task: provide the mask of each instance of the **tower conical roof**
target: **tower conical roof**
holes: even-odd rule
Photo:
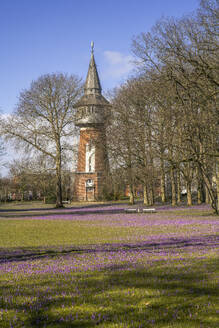
[[[88,71],[84,88],[85,95],[92,94],[101,94],[101,90],[102,90],[98,74],[95,61],[93,51],[93,47],[92,49],[91,58]]]
[[[91,44],[91,57],[90,61],[87,75],[84,87],[84,94],[80,99],[75,105],[75,108],[82,106],[92,105],[101,106],[108,106],[110,105],[108,101],[102,96],[101,92],[102,90],[98,73],[94,57],[93,48],[93,41]]]

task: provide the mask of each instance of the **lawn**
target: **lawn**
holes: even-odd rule
[[[219,244],[218,229],[219,217],[212,214],[208,206],[179,207],[173,209],[168,206],[159,206],[154,214],[125,214],[123,204],[88,206],[85,203],[83,207],[74,206],[61,210],[42,208],[3,208],[7,211],[0,211],[0,327],[145,327],[189,327],[210,328],[219,326],[218,289],[218,248]]]

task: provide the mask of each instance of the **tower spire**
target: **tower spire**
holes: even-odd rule
[[[94,57],[94,43],[92,40],[91,45],[91,57],[88,71],[84,88],[85,95],[94,94],[99,94],[100,96],[102,90],[96,65]]]
[[[91,52],[93,55],[94,51],[94,43],[95,42],[91,41]]]

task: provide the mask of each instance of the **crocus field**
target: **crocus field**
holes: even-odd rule
[[[60,210],[50,209],[0,210],[0,327],[120,327],[135,327],[190,328],[197,327],[202,328],[219,327],[219,290],[218,285],[219,259],[219,217],[213,214],[208,205],[185,207],[158,206],[155,213],[125,213],[125,204],[75,207]]]

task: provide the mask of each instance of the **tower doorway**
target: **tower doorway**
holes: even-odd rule
[[[94,201],[95,199],[95,188],[94,181],[92,179],[88,179],[88,181],[87,179],[85,184],[86,192],[86,200],[89,201]]]

